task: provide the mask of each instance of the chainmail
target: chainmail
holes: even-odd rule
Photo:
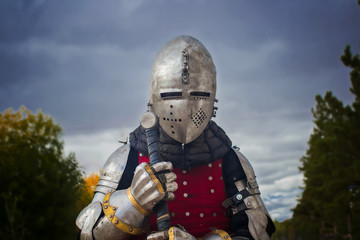
[[[163,161],[169,161],[173,163],[174,167],[188,170],[197,166],[198,166],[213,162],[223,157],[230,150],[232,145],[231,141],[223,130],[214,121],[210,121],[201,135],[196,139],[190,143],[184,145],[168,136],[159,126],[159,140],[158,149]],[[145,132],[145,130],[140,126],[130,133],[130,144],[134,149],[143,154],[148,155]]]

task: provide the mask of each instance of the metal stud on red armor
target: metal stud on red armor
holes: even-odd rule
[[[173,171],[177,177],[178,189],[175,193],[175,199],[178,201],[168,202],[168,206],[171,218],[172,224],[178,224],[182,226],[196,237],[201,237],[204,232],[208,232],[212,228],[223,229],[227,230],[229,223],[229,219],[226,215],[226,209],[220,204],[226,199],[226,195],[224,191],[224,181],[221,179],[222,175],[222,158],[216,161],[203,166],[197,167],[189,170],[185,170],[174,168]],[[139,159],[139,163],[148,161],[148,157],[138,155]],[[153,218],[151,225],[151,229],[156,229],[155,221]]]

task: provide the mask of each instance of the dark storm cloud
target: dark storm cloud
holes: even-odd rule
[[[247,54],[246,58],[239,58],[236,68],[242,70],[242,64],[252,60],[252,53],[256,60],[251,62],[254,67],[251,72],[247,71],[247,76],[238,71],[238,86],[245,84],[246,93],[256,94],[256,90],[263,101],[271,97],[267,93],[272,94],[274,100],[283,96],[288,101],[292,99],[303,104],[305,100],[307,107],[313,100],[313,96],[318,93],[322,93],[327,89],[336,91],[348,100],[348,80],[343,78],[344,68],[339,59],[346,44],[352,44],[354,48],[358,46],[360,36],[354,24],[360,21],[359,10],[352,1],[334,1],[324,4],[317,1],[309,3],[304,2],[272,3],[254,3],[242,8],[243,12],[240,11],[237,23],[241,22],[239,27],[232,26],[229,28],[233,30],[236,37],[226,41],[231,42],[229,48],[234,50],[238,49],[242,50],[239,54],[243,53]],[[261,55],[256,56],[258,48],[263,54],[271,47],[276,47],[269,57],[264,62]],[[223,56],[219,66],[225,69],[233,65],[231,57],[225,65],[226,56]],[[232,79],[229,85],[234,83],[236,79]],[[260,100],[252,103],[259,104]],[[261,87],[266,87],[265,92]]]
[[[130,121],[125,118],[119,119],[106,117],[125,108],[129,102],[127,87],[133,89],[137,86],[134,72],[139,77],[147,79],[149,77],[141,75],[143,64],[139,59],[146,60],[147,56],[143,55],[141,46],[130,53],[134,43],[133,39],[139,39],[133,34],[128,34],[128,30],[122,30],[114,19],[106,19],[106,15],[102,8],[95,12],[96,6],[90,8],[83,4],[78,4],[66,1],[61,4],[47,1],[37,5],[21,4],[20,1],[11,3],[5,2],[11,11],[6,16],[2,15],[4,20],[1,35],[7,37],[1,39],[1,49],[0,62],[6,63],[1,66],[1,91],[2,95],[1,108],[4,109],[10,106],[16,107],[23,104],[34,110],[39,107],[55,116],[68,131],[79,130],[115,125],[120,121]],[[141,89],[133,94],[141,99],[148,92]],[[134,102],[134,106],[140,108],[139,104]],[[131,108],[127,114],[132,115]],[[152,68],[149,63],[147,69]],[[144,97],[143,102],[144,106],[146,102]],[[108,6],[108,10],[113,9]]]
[[[93,104],[93,108],[102,109],[100,99],[104,96],[116,96],[114,89],[118,88],[125,99],[130,99],[126,95],[128,91],[121,91],[132,82],[146,86],[150,71],[152,60],[160,46],[170,38],[181,33],[193,34],[203,40],[212,52],[219,71],[230,72],[225,80],[219,78],[219,85],[228,85],[234,91],[239,88],[251,93],[259,91],[258,101],[250,101],[257,108],[269,108],[261,103],[275,95],[287,99],[291,96],[297,101],[301,100],[305,92],[308,103],[313,101],[313,97],[323,85],[319,86],[315,83],[327,81],[328,77],[324,72],[341,66],[338,57],[346,43],[357,43],[353,25],[359,17],[355,4],[350,2],[342,3],[335,1],[325,4],[319,2],[303,3],[253,3],[233,2],[229,5],[203,1],[195,1],[190,9],[186,0],[170,3],[163,1],[156,1],[151,4],[139,1],[132,6],[126,6],[124,2],[47,1],[4,1],[1,8],[9,10],[1,14],[1,51],[0,61],[2,65],[1,78],[3,90],[7,98],[13,94],[7,87],[18,90],[17,95],[29,96],[25,103],[31,107],[40,106],[44,99],[52,99],[48,105],[71,101],[78,108],[75,112],[70,112],[73,118],[80,119],[84,111],[91,115],[86,109],[79,107],[86,103]],[[233,65],[240,66],[254,56],[254,70],[243,69],[248,75],[236,74],[228,68]],[[225,44],[231,50],[241,49],[240,54],[247,53],[246,58],[238,58],[243,62],[236,62],[233,57],[223,53]],[[274,50],[267,62],[261,62],[261,53],[277,44],[285,44]],[[119,56],[110,57],[98,50],[105,46]],[[104,103],[115,107],[118,101],[113,97]],[[144,51],[143,55],[135,55],[129,51],[139,49]],[[331,88],[344,83],[331,81],[327,85]],[[259,82],[271,91],[259,90]],[[33,89],[34,82],[45,89]],[[134,95],[140,99],[148,92]],[[140,67],[143,74],[140,79],[137,75]],[[6,101],[1,106],[11,105],[12,101]],[[15,105],[21,104],[21,98],[17,98]],[[116,76],[120,84],[114,84]],[[37,50],[35,45],[43,48]],[[109,114],[110,110],[102,113]]]

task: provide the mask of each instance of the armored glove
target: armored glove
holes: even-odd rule
[[[172,172],[165,172],[172,170],[172,163],[168,162],[160,162],[151,166],[145,163],[141,163],[135,170],[134,176],[131,184],[130,189],[131,194],[137,203],[144,209],[148,212],[152,211],[153,207],[160,201],[163,199],[166,200],[173,200],[175,196],[173,192],[177,190],[178,186],[176,182],[176,175]]]

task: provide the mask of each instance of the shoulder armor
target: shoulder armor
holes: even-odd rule
[[[80,239],[87,239],[92,240],[92,231],[93,227],[97,221],[102,211],[102,206],[100,202],[96,201],[91,203],[85,208],[81,211],[76,220],[76,224],[79,229],[81,229],[81,235]]]
[[[96,188],[94,193],[99,192],[105,194],[114,191],[117,187],[120,181],[126,166],[130,149],[130,144],[125,144],[117,149],[108,159],[102,169],[100,179]]]

